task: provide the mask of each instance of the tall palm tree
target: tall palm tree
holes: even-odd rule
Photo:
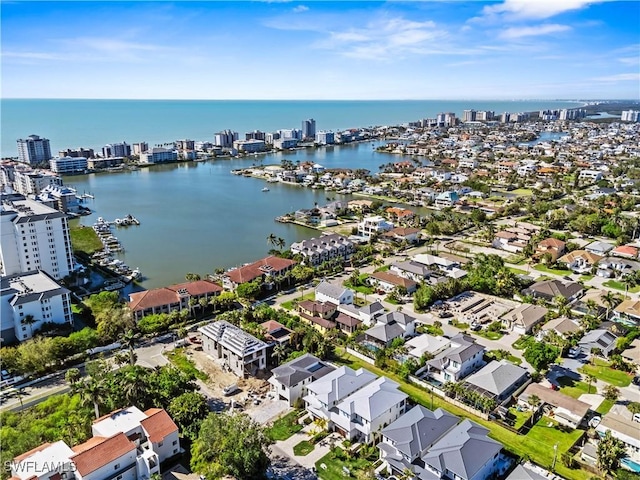
[[[610,310],[614,308],[619,302],[618,303],[618,298],[616,294],[610,291],[607,291],[606,293],[601,296],[601,298],[603,302],[607,307],[606,315],[605,320],[609,319]]]
[[[594,375],[590,374],[586,374],[585,379],[587,380],[588,388],[588,393],[590,393],[590,388],[592,384],[596,381],[596,377]]]
[[[273,233],[272,233],[267,236],[267,243],[274,247],[278,246],[277,245],[278,237]]]
[[[33,324],[35,324],[37,320],[35,319],[34,315],[30,314],[28,314],[21,320],[21,324],[29,326],[30,332],[30,337],[33,337]]]
[[[129,357],[129,361],[130,365],[135,365],[136,359],[135,347],[137,342],[137,334],[130,328],[121,338],[122,345],[128,348]]]
[[[99,404],[104,400],[105,390],[103,384],[95,380],[92,379],[84,383],[84,384],[81,388],[80,392],[83,404],[92,403],[94,407],[94,411],[96,419],[100,417]]]
[[[278,249],[283,250],[286,244],[286,242],[283,238],[279,237],[276,240],[275,245],[276,245]]]
[[[280,343],[275,346],[273,351],[272,356],[276,357],[278,362],[278,366],[281,362],[281,360],[286,354],[286,345],[282,343]]]

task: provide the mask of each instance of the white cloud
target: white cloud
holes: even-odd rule
[[[635,66],[639,64],[640,64],[640,57],[623,57],[618,59],[619,62],[625,65]]]
[[[309,7],[308,7],[304,5],[299,5],[293,8],[293,10],[294,13],[300,13],[305,12],[309,10]]]
[[[501,4],[485,6],[482,11],[483,17],[503,16],[522,19],[542,19],[551,17],[565,12],[584,8],[592,4],[604,2],[606,0],[506,0]]]
[[[640,73],[622,73],[618,74],[592,78],[592,80],[600,82],[610,83],[626,81],[640,81]]]
[[[526,37],[545,35],[567,31],[571,29],[570,26],[558,24],[545,24],[541,25],[532,26],[524,27],[525,26],[517,27],[510,27],[501,32],[499,36],[504,39],[516,39]]]

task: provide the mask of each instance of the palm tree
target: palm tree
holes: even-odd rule
[[[607,307],[606,315],[605,320],[609,318],[610,310],[612,309],[619,303],[617,295],[610,291],[607,291],[606,293],[601,296],[601,298],[603,302]]]
[[[30,330],[30,337],[34,336],[33,335],[33,327],[32,327],[36,322],[36,321],[35,317],[31,314],[27,314],[20,322],[24,325],[28,325]]]
[[[632,415],[632,419],[633,421],[633,417],[637,414],[640,414],[640,402],[637,402],[633,401],[628,403],[627,408]]]
[[[131,328],[121,337],[121,341],[122,345],[128,348],[129,352],[129,361],[130,365],[135,365],[136,359],[135,347],[137,340],[137,335]]]
[[[597,380],[595,376],[591,374],[586,374],[585,379],[587,380],[588,388],[588,393],[590,393],[590,388],[593,383]]]
[[[633,271],[622,276],[621,281],[624,283],[625,287],[625,300],[628,296],[628,292],[630,288],[632,288],[637,285],[638,281],[638,280],[635,273]]]
[[[279,237],[278,237],[276,241],[276,245],[278,249],[280,249],[281,252],[283,250],[286,244],[286,242],[283,238]]]
[[[537,395],[533,394],[529,396],[527,403],[531,406],[534,411],[536,411],[541,402],[541,400]]]
[[[278,364],[278,366],[281,362],[282,356],[283,358],[286,354],[286,345],[282,343],[280,343],[275,346],[273,351],[272,356],[277,358]]]
[[[277,246],[278,238],[274,233],[272,233],[267,236],[267,243],[274,247],[276,247]]]
[[[102,402],[104,398],[105,390],[102,384],[95,380],[91,379],[83,384],[80,391],[83,404],[92,403],[94,407],[94,411],[96,419],[100,417],[99,406],[100,402]]]

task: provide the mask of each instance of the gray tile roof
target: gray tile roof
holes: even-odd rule
[[[407,261],[403,262],[399,262],[392,264],[394,268],[427,278],[432,274],[431,270],[424,264],[419,262],[413,261]]]
[[[393,311],[378,317],[377,321],[381,323],[392,324],[394,322],[405,326],[411,323],[416,321],[416,318],[409,315],[403,312]]]
[[[518,465],[505,480],[547,480],[547,478],[531,470],[526,469],[522,465]]]
[[[528,371],[524,368],[515,365],[505,360],[499,361],[494,360],[477,372],[466,378],[465,382],[495,395],[500,396],[514,386],[523,382],[528,375]]]
[[[470,420],[466,419],[446,434],[422,458],[424,462],[442,473],[448,470],[464,479],[473,478],[480,469],[494,456],[502,450],[502,445],[488,437],[489,430]]]
[[[376,313],[383,312],[385,310],[383,305],[378,301],[377,301],[362,307],[361,306],[360,311],[363,313],[368,315],[372,315]]]
[[[294,386],[310,377],[314,381],[332,372],[335,368],[312,355],[308,353],[291,361],[273,369],[272,372],[276,380],[280,383],[288,387]]]
[[[422,454],[446,433],[458,423],[459,418],[447,412],[440,408],[432,412],[421,405],[417,405],[381,431],[383,436],[392,441],[395,448],[401,453],[413,459]]]
[[[320,293],[334,299],[339,299],[342,295],[347,289],[341,286],[332,284],[323,280],[320,284],[318,284],[315,290],[316,293]]]
[[[395,322],[391,324],[377,324],[364,332],[366,335],[374,338],[386,343],[398,337],[403,336],[404,330],[399,324]]]
[[[407,398],[408,395],[400,391],[398,383],[385,377],[380,377],[351,394],[338,404],[338,409],[352,414],[354,413],[366,420],[371,422]]]

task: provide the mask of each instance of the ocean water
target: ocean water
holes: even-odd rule
[[[246,131],[260,130],[268,132],[283,128],[301,128],[301,122],[308,118],[315,118],[317,130],[334,130],[366,126],[398,124],[433,117],[440,112],[453,112],[462,117],[463,109],[492,110],[497,113],[531,111],[549,108],[569,108],[579,106],[575,102],[539,100],[535,101],[443,101],[427,100],[405,101],[319,101],[159,100],[0,99],[1,152],[2,158],[17,156],[16,140],[34,134],[50,139],[52,154],[64,149],[82,147],[100,150],[105,144],[125,141],[130,144],[144,141],[152,145],[188,138],[194,140],[212,140],[215,133],[225,129],[237,130],[242,138]]]

